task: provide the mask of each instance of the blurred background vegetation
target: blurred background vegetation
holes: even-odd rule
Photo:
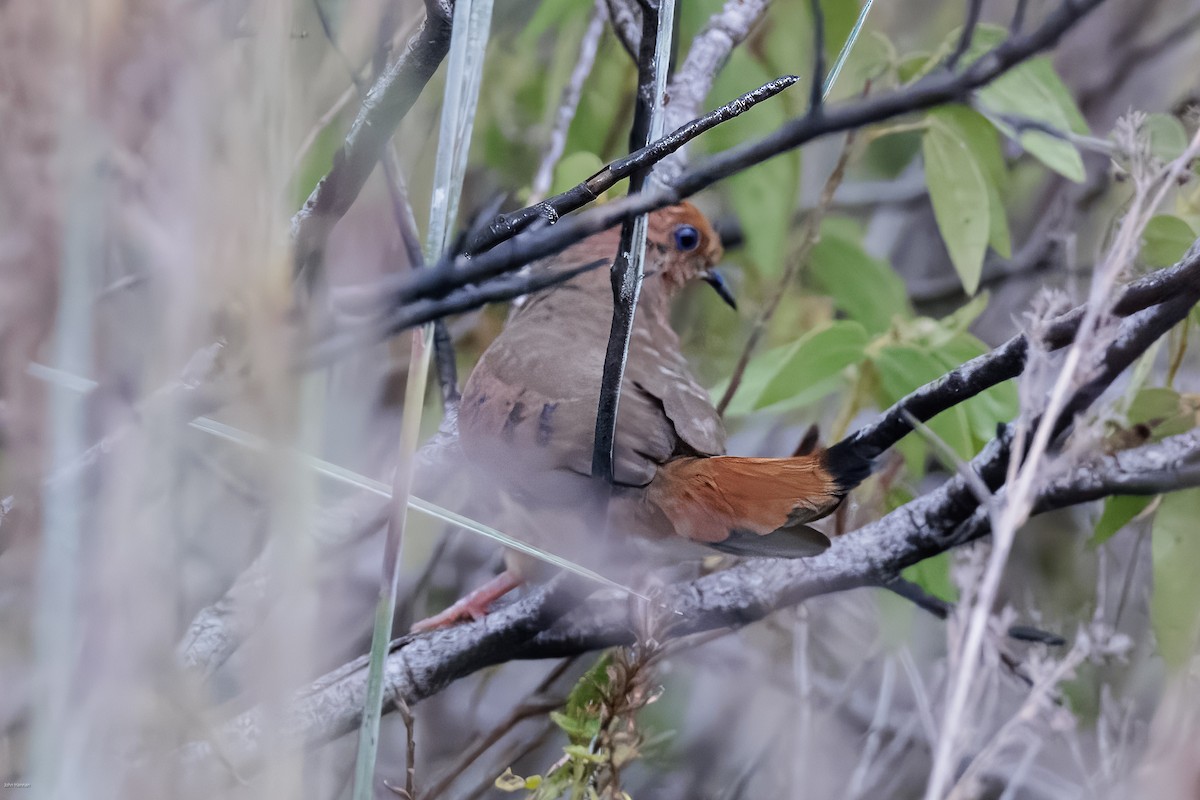
[[[298,376],[289,366],[296,335],[287,222],[329,168],[380,64],[399,53],[425,13],[418,0],[9,0],[0,4],[0,408],[4,439],[0,457],[0,765],[9,795],[349,797],[355,734],[304,753],[266,744],[265,771],[214,785],[186,780],[169,755],[236,713],[262,703],[270,720],[296,688],[366,652],[379,579],[383,534],[355,487],[316,476],[297,450],[387,484],[394,466],[409,354],[407,337],[361,349],[328,368]],[[945,107],[820,141],[728,178],[695,199],[728,236],[727,269],[742,309],[734,315],[706,291],[687,296],[677,320],[691,364],[719,400],[761,308],[783,293],[727,410],[732,454],[788,456],[813,424],[832,442],[905,394],[1023,329],[1033,308],[1085,297],[1089,276],[1129,199],[1130,141],[1164,162],[1181,154],[1197,128],[1200,15],[1193,0],[1108,0],[1046,56],[1032,60],[979,93],[977,107]],[[1121,659],[1090,651],[1012,731],[1005,727],[1064,649],[998,644],[972,719],[972,742],[989,756],[974,792],[988,798],[1126,796],[1138,786],[1189,797],[1196,779],[1171,759],[1200,716],[1187,674],[1196,636],[1199,493],[1154,500],[1118,498],[1036,518],[1016,541],[997,618],[1076,637],[1099,617],[1129,639]],[[886,593],[862,589],[812,601],[666,658],[652,678],[664,691],[639,717],[644,738],[623,782],[634,798],[920,796],[928,769],[933,708],[944,689],[954,628]],[[548,187],[536,187],[562,99],[598,6],[584,0],[497,0],[458,224],[568,188],[626,151],[638,70],[606,24]],[[547,774],[566,746],[590,735],[583,691],[628,675],[586,655],[565,663],[511,663],[466,678],[414,709],[418,797],[503,796],[496,776]],[[705,111],[785,73],[802,76],[798,85],[688,145],[693,160],[770,132],[806,109],[813,25],[807,1],[777,0],[716,77]],[[876,5],[830,95],[830,103],[903,86],[938,65],[956,41],[963,3],[899,0]],[[1195,314],[1113,389],[1094,423],[1099,438],[1159,437],[1196,427],[1200,378],[1188,338]],[[496,545],[416,515],[406,537],[397,632],[489,577],[499,563]],[[409,269],[388,177],[379,169],[329,238],[318,299]],[[910,435],[833,524],[848,531],[937,485],[955,470],[949,456]],[[431,80],[393,138],[394,157],[418,222],[429,220],[445,68]],[[1004,384],[942,415],[929,427],[957,458],[970,459],[1018,409],[1017,387]],[[1146,231],[1137,272],[1172,264],[1200,234],[1197,181],[1181,184]],[[911,579],[949,602],[979,574],[980,546],[914,566]],[[495,306],[449,320],[462,376],[503,325],[507,309]],[[376,795],[403,784],[409,733],[399,714],[384,717]],[[230,652],[210,668],[187,663],[189,635],[210,622],[232,630]],[[857,0],[822,0],[827,53],[839,52],[861,10]],[[678,58],[724,0],[679,3]],[[970,59],[1001,38],[1015,4],[989,1]],[[257,438],[230,442],[182,424],[204,413]],[[576,687],[560,716],[512,714],[530,699],[561,701]],[[434,500],[469,515],[470,499],[450,480]],[[1071,133],[1070,139],[1014,128],[1009,114]],[[490,730],[502,735],[469,765],[462,753]],[[423,428],[433,436],[442,404],[431,385]],[[827,204],[820,195],[843,155],[846,171]],[[142,758],[156,769],[117,769],[113,761]],[[1033,22],[1052,4],[1029,0]]]

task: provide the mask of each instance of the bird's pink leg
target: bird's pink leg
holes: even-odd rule
[[[411,630],[415,633],[426,632],[466,621],[482,619],[486,615],[491,604],[504,595],[521,585],[524,581],[509,570],[506,570],[483,586],[464,597],[443,612],[414,624]]]

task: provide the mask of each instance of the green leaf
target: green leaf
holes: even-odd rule
[[[1149,139],[1151,153],[1157,158],[1165,162],[1172,161],[1180,156],[1187,147],[1188,139],[1187,134],[1182,122],[1174,115],[1159,113],[1149,115],[1146,119],[1143,130]]]
[[[837,377],[843,369],[862,360],[868,339],[866,331],[859,323],[851,321],[838,321],[806,333],[790,347],[778,370],[767,383],[755,406],[761,408],[786,399],[792,399],[794,403],[798,397],[810,397],[817,400],[821,382]]]
[[[593,753],[586,744],[578,744],[576,745],[568,745],[563,748],[564,752],[571,757],[585,762],[602,763],[604,756],[602,753]]]
[[[555,167],[553,180],[551,185],[550,194],[555,195],[571,188],[596,173],[604,166],[604,162],[595,153],[587,152],[575,152],[563,157]]]
[[[943,600],[950,602],[956,602],[958,598],[957,591],[950,574],[951,560],[951,554],[947,551],[926,559],[905,569],[902,573],[904,578],[915,583],[927,592]]]
[[[527,782],[525,778],[515,775],[510,768],[506,768],[504,772],[494,780],[494,787],[499,790],[509,793],[528,789]]]
[[[981,114],[963,105],[953,104],[937,108],[930,112],[930,117],[951,128],[966,145],[975,159],[987,184],[989,216],[988,222],[989,238],[988,243],[1001,257],[1011,258],[1011,241],[1005,208],[1001,193],[1007,182],[1008,176],[996,128]]]
[[[923,51],[918,51],[901,58],[897,68],[898,78],[901,84],[908,84],[926,73],[931,61],[931,54]]]
[[[881,348],[870,360],[878,375],[882,406],[889,406],[914,390],[942,376],[945,370],[944,366],[931,352],[908,345],[892,345]],[[969,459],[974,453],[969,420],[965,409],[960,404],[940,414],[928,423],[930,430],[960,458],[964,460]]]
[[[550,713],[550,718],[567,736],[569,741],[575,744],[586,744],[595,736],[599,729],[599,707],[603,694],[603,689],[609,682],[608,668],[612,662],[611,652],[604,652],[586,673],[581,676],[569,694],[561,712],[555,711]]]
[[[861,324],[869,334],[875,335],[886,331],[895,315],[909,317],[912,313],[903,281],[888,264],[867,254],[856,240],[837,235],[828,221],[823,226],[820,240],[813,249],[809,265],[810,274],[818,286],[833,297],[836,306],[850,318]]]
[[[972,454],[995,436],[997,425],[1015,418],[1020,407],[1015,383],[1010,380],[994,386],[959,405],[967,416],[967,422],[973,436]],[[956,368],[969,360],[985,353],[990,349],[970,333],[958,332],[949,340],[933,351],[933,355],[947,371]]]
[[[1017,139],[1025,150],[1055,172],[1077,183],[1084,182],[1086,175],[1082,159],[1077,148],[1072,143],[1044,132],[1035,130],[1028,130],[1017,136],[1014,129],[1001,123],[1000,128],[1010,136]]]
[[[742,416],[757,411],[758,401],[767,385],[779,371],[794,345],[783,345],[762,352],[751,360],[744,374],[738,391],[726,410],[727,416]],[[777,412],[788,411],[808,406],[839,390],[843,384],[842,376],[836,375],[825,380],[810,383],[799,393],[772,405],[772,410]],[[726,379],[709,391],[715,403],[724,393],[729,383]]]
[[[1038,120],[1064,133],[1086,134],[1089,130],[1071,95],[1054,70],[1048,57],[1039,57],[1017,66],[980,90],[979,97],[982,104],[993,112]],[[1041,131],[1029,130],[1017,135],[1015,129],[1003,122],[997,122],[997,127],[1010,137],[1018,139],[1026,151],[1047,166],[1070,180],[1081,182],[1086,178],[1083,163],[1077,148],[1069,142]]]
[[[1179,393],[1172,389],[1164,387],[1149,387],[1138,391],[1131,403],[1127,412],[1128,422],[1132,425],[1146,425],[1150,430],[1152,440],[1156,441],[1168,436],[1176,435],[1187,432],[1197,425],[1197,410],[1199,398],[1195,395]]]
[[[998,135],[994,126],[981,114],[966,106],[958,104],[950,104],[935,108],[929,112],[929,117],[950,128],[961,138],[971,152],[983,173],[984,177],[999,187],[1003,187],[1007,181],[1007,173]]]
[[[1139,391],[1130,404],[1127,413],[1128,421],[1132,424],[1145,424],[1151,426],[1158,424],[1179,414],[1181,397],[1177,391],[1164,387],[1150,387]]]
[[[955,268],[967,293],[972,294],[977,290],[989,238],[990,216],[988,187],[980,168],[966,143],[954,129],[933,118],[923,137],[923,150],[927,184],[937,223]]]
[[[843,78],[846,82],[845,89],[860,92],[865,82],[869,80],[878,85],[882,83],[893,83],[887,79],[897,71],[900,60],[895,46],[887,36],[879,31],[864,31],[852,48],[843,71]],[[844,91],[840,82],[834,86],[831,97],[844,96]]]
[[[1090,543],[1094,545],[1102,544],[1124,527],[1146,508],[1154,498],[1149,496],[1115,495],[1105,499],[1102,513],[1097,523]]]
[[[988,198],[989,216],[988,225],[989,233],[988,244],[997,254],[1004,258],[1011,258],[1012,253],[1011,244],[1011,235],[1007,220],[1006,209],[998,189],[995,184],[988,181]]]
[[[1169,215],[1156,215],[1150,219],[1143,232],[1143,248],[1141,252],[1141,258],[1144,263],[1153,267],[1164,267],[1173,265],[1181,259],[1197,238],[1197,234],[1183,219]]]
[[[1200,517],[1200,489],[1191,489],[1166,495],[1155,515],[1152,532],[1153,595],[1151,601],[1151,621],[1163,659],[1170,667],[1178,669],[1186,665],[1196,649],[1200,606],[1200,581],[1196,581],[1196,567],[1200,562],[1200,532],[1196,522]]]

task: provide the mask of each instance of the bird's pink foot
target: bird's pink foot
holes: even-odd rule
[[[491,605],[497,600],[523,583],[523,580],[506,570],[486,584],[467,595],[439,614],[420,621],[414,624],[410,630],[414,633],[422,633],[468,621],[480,620],[486,615]]]

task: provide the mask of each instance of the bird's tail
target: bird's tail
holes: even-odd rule
[[[866,452],[864,447],[853,436],[845,439],[824,450],[822,456],[825,469],[840,488],[843,496],[857,486],[870,475],[873,468],[873,457]]]
[[[827,449],[794,458],[745,458],[728,456],[674,459],[661,467],[647,490],[647,499],[659,508],[679,535],[734,554],[779,557],[813,556],[828,547],[829,539],[806,524],[834,512],[848,492],[870,474],[871,462],[848,440]]]

